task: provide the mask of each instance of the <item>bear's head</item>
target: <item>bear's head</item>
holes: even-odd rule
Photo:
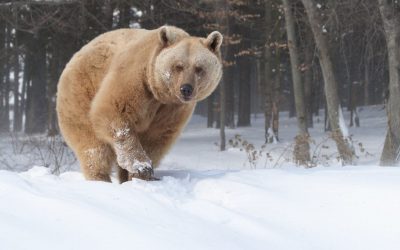
[[[159,47],[154,58],[151,72],[153,81],[151,85],[151,90],[156,99],[163,103],[193,103],[204,99],[210,95],[216,88],[222,76],[222,64],[220,50],[223,37],[219,32],[215,31],[209,34],[207,38],[192,37],[182,30],[171,26],[164,26],[158,29]]]

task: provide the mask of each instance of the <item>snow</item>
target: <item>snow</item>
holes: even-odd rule
[[[148,182],[137,180],[123,184],[84,181],[79,172],[68,172],[57,176],[51,175],[46,168],[36,167],[22,173],[0,171],[0,194],[2,202],[0,208],[0,239],[3,249],[288,249],[396,249],[400,242],[400,215],[400,169],[360,166],[343,168],[285,169],[269,169],[230,171],[161,171],[157,173],[162,181]]]
[[[272,142],[273,144],[277,144],[278,142],[276,136],[273,131],[271,127],[268,128],[268,133],[271,138],[272,136],[273,141]]]
[[[7,153],[0,156],[0,214],[0,249],[178,249],[308,249],[397,249],[400,244],[400,167],[385,168],[377,166],[386,130],[385,113],[381,106],[360,107],[361,128],[348,128],[355,145],[363,144],[356,150],[359,157],[359,166],[341,166],[334,156],[335,146],[323,130],[323,117],[315,117],[315,127],[309,130],[315,143],[311,145],[313,154],[318,158],[318,167],[307,169],[295,166],[291,160],[291,149],[296,131],[296,119],[288,118],[286,112],[281,112],[279,142],[267,145],[264,153],[268,151],[270,158],[262,156],[254,164],[250,164],[245,150],[230,145],[225,153],[218,151],[218,130],[205,128],[205,119],[195,114],[177,144],[154,173],[161,181],[149,181],[136,180],[119,185],[113,176],[113,183],[85,181],[76,163],[62,169],[60,175],[55,175],[51,163],[48,168],[42,166],[24,150],[31,148],[25,140],[23,148],[6,138],[0,139],[0,150]],[[252,118],[252,128],[226,129],[228,139],[234,138],[237,133],[259,150],[264,141],[263,117],[258,115]],[[348,120],[349,114],[343,109],[344,118]],[[326,156],[332,156],[325,160],[320,160]]]
[[[339,121],[339,126],[343,134],[344,138],[348,138],[349,137],[349,133],[345,122],[342,110],[342,108],[339,104],[338,112],[340,113],[338,113]]]

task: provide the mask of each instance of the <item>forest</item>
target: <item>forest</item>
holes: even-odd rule
[[[65,250],[75,249],[208,250],[324,249],[341,250],[399,250],[400,241],[400,0],[0,0],[0,249]],[[96,37],[110,31],[105,35],[77,52]],[[115,30],[121,28],[153,30]]]
[[[289,111],[289,116],[297,119],[297,133],[294,150],[295,160],[300,165],[307,165],[310,160],[309,143],[311,139],[308,129],[313,127],[313,117],[323,115],[325,122],[324,130],[330,133],[344,164],[352,164],[356,156],[343,127],[342,109],[351,112],[351,118],[345,122],[346,126],[364,126],[358,115],[359,106],[384,104],[388,119],[388,125],[384,147],[381,157],[381,165],[392,165],[399,162],[400,128],[400,50],[400,4],[395,0],[341,0],[337,1],[325,0],[247,0],[200,0],[196,1],[180,0],[147,1],[123,0],[62,0],[52,1],[48,0],[30,1],[0,1],[0,133],[45,134],[52,137],[59,133],[55,108],[58,79],[64,67],[74,53],[96,36],[110,30],[122,28],[137,28],[154,29],[166,24],[182,28],[193,36],[204,36],[214,30],[220,31],[224,36],[222,53],[224,65],[223,78],[217,91],[203,102],[198,104],[196,113],[207,117],[207,127],[220,129],[220,150],[226,148],[225,128],[251,127],[251,116],[264,115],[264,137],[266,143],[277,141],[282,130],[279,125],[279,112]]]

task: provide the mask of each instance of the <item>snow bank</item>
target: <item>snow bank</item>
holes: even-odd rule
[[[295,168],[291,162],[283,160],[278,164],[261,159],[254,165],[255,169],[250,171],[246,153],[228,145],[228,151],[220,152],[218,146],[219,130],[205,128],[205,118],[195,115],[174,147],[164,160],[156,174],[162,181],[146,182],[138,180],[121,185],[108,183],[85,181],[81,174],[70,170],[78,169],[77,163],[59,140],[51,141],[42,137],[0,138],[0,250],[36,249],[40,250],[55,249],[167,249],[179,250],[230,249],[256,250],[303,249],[307,250],[334,249],[397,249],[400,244],[400,168],[382,168],[377,166],[385,137],[387,123],[382,105],[360,108],[361,128],[348,128],[348,134],[352,136],[361,167],[334,167],[340,165],[334,157],[328,162],[329,168],[319,167],[311,169]],[[287,112],[281,112],[279,143],[267,145],[266,151],[277,161],[284,150],[291,145],[296,134],[296,120],[288,117]],[[227,139],[234,138],[237,133],[259,149],[264,142],[264,119],[260,116],[253,116],[251,128],[226,129]],[[336,148],[332,141],[324,141],[328,135],[323,132],[323,117],[314,117],[314,128],[309,130],[316,143],[311,145],[312,149],[319,156],[335,154]],[[52,175],[54,156],[61,163],[60,176]],[[56,146],[58,155],[48,154],[48,144]],[[343,114],[348,122],[349,113],[344,110]],[[324,142],[324,147],[316,148],[319,142]],[[50,166],[37,168],[32,165]]]
[[[155,171],[161,181],[154,182],[136,181],[123,184],[84,181],[79,172],[65,172],[58,177],[50,174],[46,168],[37,167],[22,173],[0,171],[0,249],[186,249],[338,249],[397,249],[400,244],[400,168],[360,167],[299,169],[295,168],[233,171],[207,171],[173,170]]]

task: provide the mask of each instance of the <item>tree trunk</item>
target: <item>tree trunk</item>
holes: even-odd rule
[[[4,86],[5,64],[6,57],[2,56],[0,56],[0,120],[3,119],[3,115],[5,90]],[[0,22],[0,51],[5,51],[5,36],[6,38],[5,29],[5,22]],[[4,124],[0,124],[0,131],[4,129],[2,127],[3,125]]]
[[[226,78],[223,76],[219,86],[220,92],[220,110],[219,114],[220,114],[219,118],[220,128],[220,150],[225,152],[226,146],[226,137],[225,133],[226,119]],[[216,1],[216,6],[215,6],[217,10],[223,10],[222,18],[216,20],[218,25],[221,31],[223,31],[228,37],[230,33],[229,26],[229,16],[228,14],[229,10],[228,3],[224,0]],[[222,57],[225,61],[230,50],[229,46],[224,46],[222,50]]]
[[[221,107],[220,108],[220,149],[221,151],[225,151],[226,145],[225,126],[225,115],[226,117],[225,108],[226,104],[225,99],[225,79],[222,79],[221,83],[220,81],[220,103]]]
[[[306,42],[304,46],[305,67],[304,76],[304,93],[306,105],[307,127],[312,129],[313,125],[313,94],[312,96],[313,90],[313,69],[312,65],[314,46],[313,47],[312,35],[311,31],[308,30],[306,36]]]
[[[111,0],[104,0],[103,4],[102,5],[102,21],[105,27],[109,29],[111,29],[113,24],[113,14],[114,8],[113,4]]]
[[[249,58],[246,56],[239,58],[238,62],[240,70],[239,83],[239,98],[238,119],[237,126],[239,127],[250,126],[251,111],[250,108],[250,80],[251,64]]]
[[[129,28],[130,21],[131,15],[131,7],[128,1],[122,1],[121,3],[120,1],[118,8],[120,13],[119,14],[119,18],[117,26],[119,28]]]
[[[17,30],[14,39],[14,84],[13,91],[14,95],[13,124],[13,132],[17,132],[21,131],[22,127],[22,119],[21,104],[20,99],[24,98],[20,95],[19,90],[19,75],[20,71],[19,54],[20,52],[18,46],[18,39],[17,32],[18,34]]]
[[[330,123],[332,130],[332,137],[335,141],[339,152],[339,155],[344,165],[353,164],[355,159],[355,154],[353,149],[349,143],[343,132],[346,129],[340,125],[346,126],[343,122],[339,124],[339,113],[340,104],[339,102],[337,86],[338,86],[334,72],[332,61],[329,52],[328,42],[322,31],[322,27],[314,0],[301,0],[306,10],[309,22],[314,35],[315,42],[319,52],[319,57],[325,85],[325,94],[327,102],[328,114]]]
[[[321,107],[321,103],[324,108],[325,103],[325,99],[323,95],[323,84],[321,84],[322,80],[320,67],[320,63],[316,63],[312,65],[313,69],[312,71],[313,75],[313,83],[314,87],[313,98],[313,102],[312,111],[315,116],[319,116],[319,112]]]
[[[234,85],[235,77],[235,69],[234,65],[230,65],[230,66],[225,67],[224,75],[225,97],[225,109],[226,125],[230,128],[234,128],[235,126],[234,116],[235,112],[234,88],[235,84]],[[232,48],[229,48],[227,52],[228,56],[227,54],[228,61],[234,60],[232,59],[228,59],[231,57],[229,56],[231,53],[233,58]]]
[[[28,112],[29,109],[28,105],[30,102],[29,100],[30,96],[29,89],[31,78],[31,56],[29,53],[25,53],[24,57],[23,70],[23,76],[21,96],[21,108],[20,106],[21,114],[22,118],[26,118],[22,120],[22,124],[25,132],[26,123],[26,119]]]
[[[264,96],[264,120],[265,128],[264,132],[265,136],[265,143],[272,143],[274,140],[274,136],[271,128],[272,114],[272,91],[273,87],[272,70],[272,54],[270,44],[271,40],[270,33],[271,35],[272,15],[272,7],[271,0],[265,0],[265,32],[267,37],[265,46],[263,52],[263,59],[260,66],[262,72],[260,76],[261,86],[262,92]]]
[[[367,45],[365,58],[364,69],[364,105],[366,106],[370,104],[370,94],[369,90],[371,81],[370,76],[371,64],[370,59],[372,56],[373,50],[372,52],[372,47],[369,42]]]
[[[307,122],[305,102],[304,95],[304,88],[303,83],[301,78],[300,67],[299,54],[297,46],[294,17],[292,11],[292,7],[289,3],[289,0],[282,0],[285,16],[285,20],[289,52],[291,64],[291,68],[294,94],[296,110],[297,120],[298,133],[296,137],[295,143],[294,154],[295,162],[300,165],[309,166],[310,161],[309,144],[309,136],[307,126]]]
[[[349,126],[351,127],[355,125],[357,127],[361,126],[360,125],[360,119],[358,113],[357,107],[361,101],[360,101],[363,89],[362,90],[362,85],[358,82],[352,82],[349,87],[351,90],[350,92],[351,94],[349,102],[349,108],[351,113],[350,124]]]
[[[236,76],[237,76],[237,65],[234,63],[236,62],[235,53],[237,50],[237,45],[232,44],[226,43],[227,48],[228,48],[226,52],[225,59],[228,65],[225,66],[224,75],[225,83],[224,81],[225,89],[225,99],[226,125],[230,128],[235,128],[235,87],[238,80]],[[233,18],[229,13],[226,13],[227,17],[227,29],[229,32],[229,34],[235,34],[237,27]],[[225,5],[229,5],[229,1],[225,1]]]
[[[60,64],[61,56],[59,52],[62,51],[59,47],[57,42],[53,40],[51,46],[52,51],[51,52],[52,56],[48,59],[49,63],[48,72],[49,70],[49,78],[47,82],[47,87],[48,117],[47,121],[48,133],[49,137],[58,134],[57,127],[56,103],[56,99],[57,85],[60,74]]]
[[[214,119],[216,122],[216,124],[215,128],[220,129],[221,125],[221,121],[220,116],[221,111],[220,94],[220,90],[221,89],[217,88],[219,90],[215,92],[215,96],[214,107],[215,105],[214,112]]]
[[[288,98],[289,98],[288,102],[289,106],[289,118],[292,118],[296,116],[296,110],[294,96],[293,84],[290,84],[289,87],[289,94]],[[293,81],[291,73],[290,72],[290,76],[288,73],[288,80],[289,82]]]
[[[207,100],[207,126],[208,128],[212,128],[214,123],[214,95],[215,95],[214,93],[208,97]]]
[[[324,132],[331,131],[331,128],[329,120],[328,109],[327,103],[326,101],[326,97],[324,100]]]
[[[29,134],[36,133],[42,133],[46,131],[48,114],[47,106],[46,89],[46,52],[44,39],[37,34],[36,34],[29,43],[29,49],[28,53],[32,54],[30,65],[31,69],[31,84],[28,90],[28,103],[27,107],[28,109],[26,115],[25,132]]]
[[[387,105],[388,123],[388,129],[382,154],[380,164],[383,166],[397,165],[400,161],[400,85],[400,29],[399,31],[400,23],[399,11],[395,8],[394,3],[386,0],[378,0],[381,15],[385,32],[388,54],[389,76],[389,97]]]
[[[272,55],[268,44],[266,47],[264,50],[264,59],[260,66],[264,69],[260,69],[264,72],[261,74],[262,88],[262,92],[264,95],[264,127],[265,143],[273,143],[273,135],[271,127],[272,115],[272,85],[273,83],[271,71],[272,71],[271,67],[271,63]]]
[[[281,59],[281,53],[280,48],[276,48],[275,53],[275,61],[274,65],[275,69],[275,74],[273,78],[272,91],[272,98],[271,96],[272,102],[272,125],[273,141],[277,142],[278,140],[279,142],[279,113],[281,97],[281,85],[283,77],[282,78]]]
[[[10,71],[11,67],[10,54],[10,40],[11,34],[10,25],[6,25],[5,28],[6,28],[4,40],[5,44],[5,48],[4,59],[5,57],[4,66],[4,80],[3,97],[4,101],[3,108],[0,110],[1,116],[0,132],[9,132],[10,130],[10,102],[9,98],[10,94]]]
[[[218,108],[216,114],[216,126],[219,130],[220,134],[220,150],[225,151],[226,144],[225,131],[226,111],[225,113],[226,101],[226,90],[225,83],[226,81],[223,75],[219,85],[217,98],[218,100]],[[225,0],[217,0],[213,3],[216,10],[220,10],[220,14],[221,13],[215,21],[217,26],[220,31],[229,36],[229,31],[227,28],[227,10]],[[224,61],[226,57],[228,48],[224,46],[221,51],[222,60]]]

